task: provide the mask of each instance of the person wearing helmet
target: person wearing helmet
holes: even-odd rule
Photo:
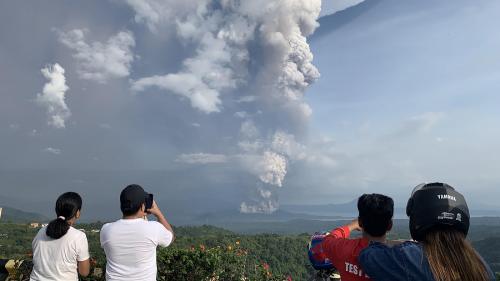
[[[347,225],[334,229],[326,236],[321,244],[322,250],[340,274],[342,281],[365,281],[370,279],[358,262],[358,254],[368,245],[370,241],[376,241],[385,242],[386,233],[392,228],[392,220],[394,208],[393,200],[387,196],[379,194],[363,194],[358,200],[357,206],[359,213],[359,217]],[[362,231],[362,237],[357,239],[349,239],[350,235],[352,231]]]
[[[310,241],[308,245],[308,257],[311,264],[316,271],[316,275],[313,280],[323,280],[340,281],[341,276],[338,274],[338,270],[334,267],[331,261],[324,250],[322,246],[324,239],[330,235],[330,232],[315,232],[312,236]]]
[[[418,185],[413,191],[407,205],[406,212],[409,217],[409,224],[411,236],[416,241],[408,241],[392,247],[374,241],[360,253],[359,260],[363,268],[372,279],[378,281],[401,280],[414,281],[484,281],[495,280],[494,275],[489,267],[466,239],[469,228],[470,215],[466,202],[463,196],[447,183],[432,183]]]

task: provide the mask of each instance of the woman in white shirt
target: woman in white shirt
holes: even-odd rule
[[[78,281],[78,274],[84,277],[88,275],[90,270],[88,243],[85,233],[74,228],[72,226],[80,216],[82,201],[80,195],[74,192],[68,192],[63,194],[57,199],[55,209],[57,218],[41,229],[32,242],[33,254],[33,269],[30,277],[30,281],[43,281],[47,280]]]

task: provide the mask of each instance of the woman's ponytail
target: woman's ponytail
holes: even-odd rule
[[[50,222],[47,227],[46,231],[46,235],[54,239],[58,239],[65,235],[68,231],[70,227],[69,220],[76,216],[77,212],[81,210],[82,202],[80,195],[74,192],[68,192],[63,194],[57,199],[55,209],[58,218]]]
[[[60,217],[56,219],[51,221],[48,225],[46,231],[47,236],[48,236],[54,239],[58,239],[65,235],[69,229],[70,225],[67,223],[68,222]]]

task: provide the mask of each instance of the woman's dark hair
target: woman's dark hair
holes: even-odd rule
[[[46,235],[54,239],[58,239],[65,235],[68,231],[70,227],[68,220],[72,219],[82,207],[82,199],[78,193],[72,192],[67,192],[61,195],[60,195],[56,202],[55,211],[58,218],[50,222],[47,227],[46,231]]]
[[[376,237],[381,237],[388,231],[392,223],[392,219],[394,210],[394,203],[391,197],[379,194],[364,194],[358,199],[358,203],[357,205],[359,213],[359,219],[362,224],[363,230],[370,235]]]
[[[464,233],[452,227],[444,226],[436,226],[429,230],[425,235],[423,242],[424,251],[428,259],[431,270],[436,281],[452,281],[456,280],[465,281],[486,281],[490,280],[486,267],[482,259],[467,240]]]

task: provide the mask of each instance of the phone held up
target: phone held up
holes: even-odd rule
[[[145,208],[147,213],[151,213],[147,210],[150,210],[152,208],[153,204],[153,194],[148,194],[145,201]]]

